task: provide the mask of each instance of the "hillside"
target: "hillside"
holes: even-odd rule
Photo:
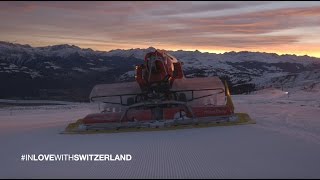
[[[57,100],[88,101],[88,96],[92,87],[96,84],[130,81],[134,81],[134,66],[143,63],[143,58],[146,53],[155,50],[155,48],[122,50],[120,49],[108,51],[95,51],[91,49],[82,49],[76,46],[67,44],[41,47],[32,47],[28,45],[15,44],[6,42],[0,42],[0,81],[4,85],[0,87],[0,99],[46,99]],[[266,87],[274,86],[272,87],[287,88],[298,87],[305,88],[311,86],[320,82],[320,59],[306,56],[284,55],[279,55],[271,53],[249,52],[230,52],[222,54],[208,53],[202,53],[198,51],[186,51],[181,50],[168,52],[184,63],[184,67],[185,75],[190,78],[195,77],[218,76],[229,83],[232,94],[239,94],[246,93]]]

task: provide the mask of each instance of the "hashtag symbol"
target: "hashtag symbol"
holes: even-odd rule
[[[24,161],[25,159],[25,155],[21,155],[21,161]]]

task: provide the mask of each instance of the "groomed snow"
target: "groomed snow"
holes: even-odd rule
[[[256,120],[258,124],[249,125],[178,130],[149,132],[134,132],[113,134],[65,135],[59,134],[69,122],[73,122],[89,113],[94,111],[94,106],[86,104],[75,104],[52,106],[22,107],[8,107],[0,108],[0,160],[0,178],[320,178],[320,97],[318,92],[299,92],[289,93],[289,97],[284,91],[273,89],[267,89],[254,94],[233,96],[236,110],[240,112],[247,112]],[[41,154],[73,154],[80,153],[119,154],[128,153],[132,155],[132,160],[127,162],[22,162],[20,158],[22,154]]]

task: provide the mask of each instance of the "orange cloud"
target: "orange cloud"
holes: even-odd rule
[[[4,11],[0,11],[0,40],[10,40],[10,38],[40,42],[40,44],[49,43],[66,43],[101,49],[126,48],[145,47],[154,44],[161,46],[165,49],[171,48],[180,49],[200,49],[216,51],[249,50],[261,50],[266,51],[308,53],[319,51],[320,43],[320,37],[308,35],[304,32],[292,34],[281,34],[273,33],[303,27],[320,27],[320,6],[298,7],[286,7],[269,10],[263,10],[252,12],[244,12],[243,9],[252,9],[265,4],[270,6],[270,2],[154,2],[36,2],[14,2],[0,2],[0,6]],[[313,44],[305,42],[312,37]],[[231,15],[225,12],[235,12]],[[189,14],[188,19],[183,15]],[[271,5],[276,6],[277,2]]]

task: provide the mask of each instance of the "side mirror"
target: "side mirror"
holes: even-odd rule
[[[173,74],[174,78],[178,79],[182,79],[183,77],[182,63],[180,62],[172,64],[174,65],[174,69]]]

